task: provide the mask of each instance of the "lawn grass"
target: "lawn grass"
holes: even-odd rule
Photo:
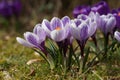
[[[83,80],[84,76],[85,78],[86,76],[87,80],[120,80],[120,48],[117,49],[114,54],[111,55],[107,58],[102,61],[98,65],[93,67],[88,73],[82,75],[76,72],[75,73],[71,72],[67,72],[69,73],[65,75],[63,73],[59,73],[59,71],[55,70],[51,71],[48,64],[39,56],[35,55],[35,52],[31,49],[23,46],[18,43],[17,44],[16,37],[18,36],[22,36],[21,34],[14,32],[12,32],[8,33],[7,31],[3,30],[1,30],[0,33],[0,80]],[[38,59],[40,60],[29,65],[26,63],[30,60],[32,60],[33,59]]]

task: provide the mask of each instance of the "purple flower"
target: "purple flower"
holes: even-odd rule
[[[5,17],[10,17],[12,14],[11,6],[10,8],[9,5],[6,1],[7,0],[4,0],[0,2],[0,15],[4,16]]]
[[[11,1],[11,4],[10,4],[12,8],[13,14],[17,16],[20,14],[22,8],[22,4],[20,0],[15,0]]]
[[[85,41],[94,34],[97,28],[97,25],[95,21],[93,19],[93,22],[91,18],[89,18],[85,21],[84,21],[80,19],[74,19],[73,24],[72,22],[71,33],[75,39],[79,40],[80,42],[84,42]]]
[[[100,2],[92,6],[94,7],[91,7],[91,11],[96,12],[97,12],[101,15],[105,14],[105,15],[109,13],[110,11],[108,4],[104,1],[100,1]]]
[[[21,8],[22,6],[20,1],[18,0],[10,0],[12,1],[6,0],[2,0],[0,3],[0,15],[5,17],[8,18],[13,15],[14,15],[18,16],[21,10]]]
[[[64,17],[61,19],[60,19],[56,17],[52,18],[53,19],[49,22],[48,20],[44,19],[42,23],[42,26],[46,32],[48,37],[52,39],[57,42],[63,41],[63,40],[67,39],[67,38],[69,35],[69,30],[70,22],[70,18],[66,16]]]
[[[103,15],[99,17],[99,21],[98,26],[104,34],[104,35],[108,35],[108,34],[113,32],[113,28],[114,29],[116,24],[116,20],[114,16],[111,14],[106,14],[108,15]]]
[[[120,43],[120,32],[116,31],[115,31],[114,36]]]
[[[44,30],[41,26],[42,25],[36,25],[33,31],[33,34],[32,32],[28,32],[24,33],[24,38],[26,39],[23,39],[19,37],[16,38],[19,43],[27,47],[41,49],[39,50],[44,51],[45,45],[44,47],[44,43],[46,36],[46,34]]]
[[[115,10],[114,8],[111,13],[115,16],[116,20],[116,26],[119,30],[120,28],[120,8]]]
[[[90,18],[89,18],[85,20],[79,19],[74,19],[71,27],[71,32],[72,36],[76,39],[80,47],[81,51],[81,56],[84,57],[84,47],[88,38],[92,36],[96,31],[97,27],[96,22]]]
[[[91,10],[90,6],[78,6],[74,8],[73,13],[74,17],[77,18],[77,16],[81,14],[85,14],[88,15]]]

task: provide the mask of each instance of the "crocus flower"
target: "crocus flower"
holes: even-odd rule
[[[52,18],[53,19],[49,22],[48,20],[44,19],[42,23],[42,26],[46,32],[48,37],[55,41],[57,44],[62,54],[63,51],[63,53],[65,58],[68,47],[68,45],[70,45],[71,44],[73,39],[70,33],[70,29],[69,26],[70,28],[70,23],[71,21],[69,17],[67,16],[66,16],[64,17],[61,19],[60,19],[56,17]]]
[[[115,31],[114,36],[120,43],[120,32],[116,31]]]
[[[101,1],[91,7],[91,11],[96,12],[97,12],[101,15],[105,14],[105,15],[109,13],[110,11],[108,4],[104,1]]]
[[[97,26],[95,21],[90,18],[89,18],[85,21],[84,21],[80,19],[74,19],[72,24],[71,31],[72,36],[76,39],[81,49],[81,56],[84,56],[84,47],[86,42],[88,38],[92,36],[96,31]]]
[[[99,21],[98,26],[101,30],[106,37],[109,33],[112,33],[114,28],[115,28],[116,22],[116,21],[115,17],[111,14],[106,14],[108,15],[103,15],[99,17]]]
[[[74,17],[77,18],[77,16],[81,14],[85,14],[88,15],[91,10],[90,6],[78,6],[74,8],[73,13]]]
[[[28,32],[24,33],[24,38],[26,39],[23,39],[19,37],[16,38],[19,43],[27,47],[34,48],[36,48],[44,52],[45,52],[45,47],[44,43],[46,36],[46,34],[44,30],[41,26],[42,25],[36,25],[33,32]]]
[[[116,24],[116,20],[114,16],[115,15],[113,15],[109,13],[110,14],[100,16],[99,18],[99,22],[98,25],[100,26],[98,26],[103,33],[104,35],[104,49],[105,57],[107,54],[108,49],[107,46],[108,48],[109,34],[113,34],[114,29]]]
[[[60,20],[60,19],[56,17],[52,18],[53,19],[49,22],[48,20],[44,19],[42,23],[42,26],[46,32],[48,37],[52,39],[57,42],[63,41],[63,40],[67,39],[67,38],[69,34],[69,25],[70,21],[69,17],[66,16],[64,17]]]
[[[118,9],[113,9],[111,13],[115,16],[116,20],[116,28],[119,29],[120,29],[120,8]]]

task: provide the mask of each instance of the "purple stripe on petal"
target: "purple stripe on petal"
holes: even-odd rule
[[[85,23],[81,24],[79,28],[81,28],[80,31],[80,39],[81,41],[85,41],[89,36],[88,35],[88,29],[87,24],[83,24]]]
[[[46,19],[44,19],[42,23],[42,27],[45,29],[47,29],[51,31],[52,30],[51,27],[50,22]]]
[[[35,25],[35,26],[33,30],[33,33],[37,34],[37,28],[42,26],[40,25],[42,24],[39,24]]]
[[[83,14],[80,15],[79,14],[77,18],[80,19],[85,20],[89,17],[87,15]]]
[[[27,47],[33,47],[35,46],[25,40],[21,38],[17,37],[16,39],[17,41],[18,42],[23,45]]]
[[[63,26],[63,25],[60,19],[56,17],[54,17],[53,19],[52,17],[51,24],[51,29],[53,30],[57,28],[58,27],[62,28]]]
[[[63,23],[64,27],[65,25],[70,23],[70,18],[67,16],[66,16],[61,19]]]
[[[33,33],[27,32],[24,34],[25,39],[30,43],[36,46],[40,45],[38,43],[39,39],[38,36]]]
[[[120,43],[120,32],[116,31],[114,34],[114,36]]]
[[[77,27],[83,22],[79,19],[75,19],[74,21]]]

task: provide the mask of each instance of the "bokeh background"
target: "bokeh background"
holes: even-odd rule
[[[14,14],[11,16],[7,17],[7,18],[1,15],[0,18],[0,26],[1,30],[5,29],[5,30],[9,31],[13,30],[12,31],[16,30],[15,31],[19,32],[27,30],[32,30],[34,26],[38,23],[41,23],[44,18],[48,19],[49,21],[52,17],[56,16],[60,18],[66,15],[72,18],[73,18],[72,12],[74,8],[75,7],[79,5],[92,5],[102,0],[0,0],[0,7],[1,9],[3,5],[2,2],[5,1],[9,2],[12,1],[10,2],[18,1],[18,4],[15,5],[19,5],[19,2],[21,7],[19,13],[17,16]],[[104,0],[104,1],[108,2],[109,5],[111,9],[118,8],[120,7],[120,0]],[[19,8],[20,7],[16,8],[19,9]]]

